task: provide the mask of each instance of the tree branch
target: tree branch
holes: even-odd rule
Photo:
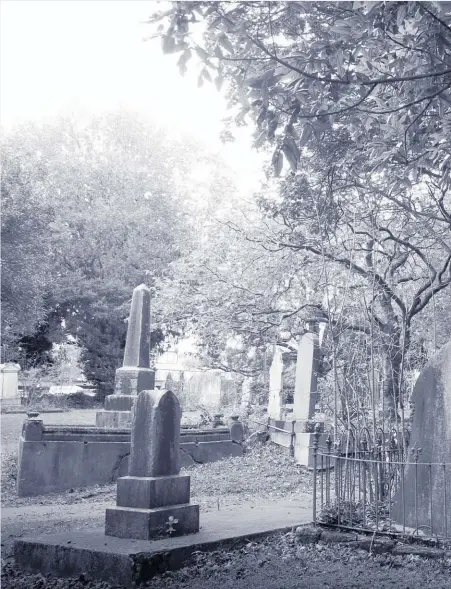
[[[248,39],[263,51],[266,55],[270,56],[273,60],[289,69],[298,73],[302,76],[310,79],[316,81],[333,84],[351,86],[349,85],[370,86],[381,84],[390,84],[396,82],[403,82],[412,81],[443,76],[451,73],[451,68],[443,70],[439,72],[435,72],[424,74],[418,74],[410,76],[398,76],[377,78],[372,80],[345,80],[328,77],[319,76],[315,74],[311,74],[297,67],[292,65],[284,59],[274,55],[258,40],[248,36]]]
[[[391,299],[395,301],[401,311],[402,315],[405,316],[407,312],[406,308],[402,300],[396,295],[383,278],[382,276],[375,272],[366,270],[348,258],[339,257],[327,252],[322,252],[312,246],[306,244],[302,245],[298,244],[292,244],[280,242],[279,245],[283,247],[288,247],[292,249],[309,251],[319,257],[325,257],[331,261],[343,265],[349,269],[366,278],[374,278],[375,281],[386,295]]]
[[[442,26],[448,30],[448,32],[451,32],[451,26],[449,25],[438,16],[426,7],[423,2],[418,2],[418,5],[435,20],[441,24]]]

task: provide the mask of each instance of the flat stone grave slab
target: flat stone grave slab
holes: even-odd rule
[[[17,565],[24,570],[61,577],[78,577],[83,573],[87,579],[103,580],[117,586],[134,587],[166,571],[180,568],[189,563],[194,553],[198,551],[205,552],[233,547],[241,543],[279,531],[288,531],[294,526],[310,523],[312,519],[312,507],[300,501],[265,503],[253,508],[248,507],[223,510],[201,514],[200,522],[201,528],[198,533],[152,541],[119,538],[105,535],[103,529],[88,531],[75,531],[30,538],[25,537],[15,540],[14,554]]]

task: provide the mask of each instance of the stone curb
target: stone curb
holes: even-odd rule
[[[373,554],[389,553],[398,556],[412,555],[435,559],[443,558],[448,555],[451,556],[451,552],[441,548],[426,546],[417,543],[409,544],[386,537],[361,534],[354,532],[347,532],[336,530],[331,530],[323,529],[309,525],[297,527],[294,531],[297,543],[302,544],[315,544],[320,541],[329,544],[338,544],[348,547],[363,550]]]
[[[0,413],[3,415],[24,414],[28,414],[28,413],[33,410],[27,409],[8,410],[1,408]],[[66,413],[70,411],[71,410],[65,409],[42,409],[44,410],[39,410],[39,414],[56,413]]]

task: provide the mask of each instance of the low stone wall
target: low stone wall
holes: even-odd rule
[[[298,464],[310,468],[314,468],[312,448],[314,436],[313,431],[314,423],[304,420],[289,421],[277,420],[269,420],[270,427],[269,432],[271,441],[285,448],[289,452],[293,439],[294,457]],[[321,433],[319,439],[319,448],[325,451],[327,434]],[[319,457],[317,468],[321,467],[320,459]],[[324,429],[324,424],[320,424],[322,432]]]
[[[128,474],[128,458],[130,450],[130,429],[109,429],[94,427],[81,427],[44,425],[42,420],[34,418],[25,421],[19,443],[17,490],[18,496],[31,496],[113,482],[119,477]],[[211,462],[232,456],[241,456],[244,451],[239,439],[232,439],[230,428],[224,427],[206,430],[188,429],[181,429],[181,462],[183,467],[198,463]]]

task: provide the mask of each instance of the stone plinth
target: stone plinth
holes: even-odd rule
[[[315,435],[311,433],[301,432],[296,434],[294,449],[294,456],[296,461],[299,465],[308,467],[310,469],[314,469],[313,446]],[[319,446],[322,448],[326,448],[326,440],[328,436],[325,434],[321,434],[319,438]],[[320,455],[318,455],[317,466],[318,471],[322,468]],[[326,469],[326,464],[323,460],[323,468]]]
[[[122,538],[149,539],[170,535],[177,536],[199,531],[199,506],[190,503],[190,476],[180,476],[180,433],[181,411],[177,397],[170,391],[141,391],[132,410],[131,447],[129,461],[129,476],[118,479],[116,508],[106,509],[105,534]]]
[[[171,475],[173,476],[153,477],[137,477],[129,476],[123,477],[118,480],[117,493],[117,506],[122,507],[136,507],[146,509],[151,509],[171,505],[176,505],[189,503],[190,497],[190,477],[187,475]]]
[[[153,390],[155,387],[155,371],[149,368],[124,366],[116,371],[115,380],[115,393],[111,397],[123,396],[130,395],[135,397],[143,390]]]
[[[131,412],[130,410],[124,411],[118,411],[106,410],[101,412],[97,412],[96,417],[96,426],[104,428],[109,429],[113,428],[118,429],[130,428],[132,419]]]
[[[115,428],[131,428],[132,416],[131,410],[137,398],[137,395],[114,394],[112,395],[108,395],[105,399],[105,411],[97,412],[96,417],[96,427]]]
[[[96,427],[121,428],[131,426],[131,410],[138,394],[144,390],[153,390],[155,386],[155,371],[150,369],[150,291],[145,285],[141,285],[134,289],[127,332],[126,344],[124,354],[123,366],[116,371],[115,380],[115,393],[105,398],[105,410],[96,414]]]
[[[270,437],[273,442],[289,450],[293,440],[294,448],[294,457],[297,463],[310,469],[314,467],[313,453],[314,431],[317,424],[319,427],[319,447],[326,450],[326,441],[328,436],[325,432],[325,422],[316,422],[312,420],[295,420],[290,421],[278,420],[271,420],[271,425],[279,429],[270,429]],[[319,455],[318,459],[317,468],[321,469],[321,458]],[[325,468],[325,464],[323,460],[323,468]]]
[[[199,504],[186,504],[150,509],[119,507],[106,510],[105,535],[123,538],[131,538],[145,540],[170,536],[177,536],[199,532]]]

